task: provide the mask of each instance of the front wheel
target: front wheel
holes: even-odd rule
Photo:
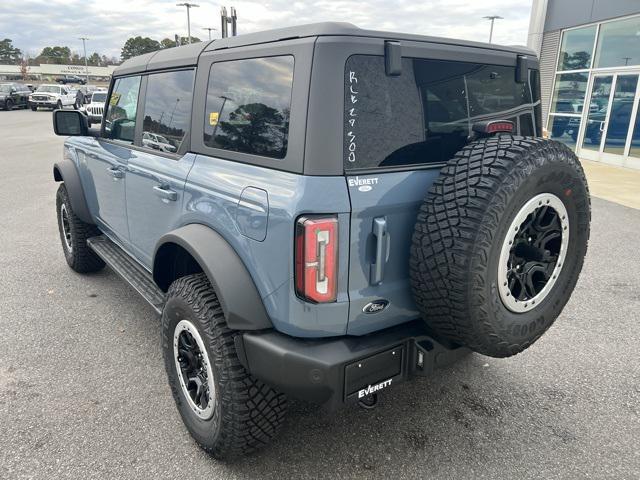
[[[5,103],[5,110],[9,111],[13,109],[13,105],[14,105],[12,100],[11,99],[7,99]]]
[[[30,107],[32,111],[37,111],[37,106],[33,106],[33,105]]]
[[[57,109],[62,109],[63,107],[62,101],[58,100],[56,106]]]
[[[192,436],[203,449],[219,459],[224,459],[242,456],[263,446],[275,436],[283,422],[286,410],[286,397],[269,386],[254,378],[246,371],[238,359],[234,339],[239,333],[228,328],[221,306],[205,274],[201,273],[180,278],[170,286],[162,316],[162,340],[165,368],[176,405],[184,423]]]
[[[87,224],[75,215],[64,182],[59,188],[56,197],[56,207],[59,231],[64,255],[69,266],[75,271],[79,273],[88,273],[98,271],[104,267],[104,263],[87,244],[88,238],[101,234],[95,225]]]

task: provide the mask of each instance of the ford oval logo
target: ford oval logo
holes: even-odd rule
[[[390,302],[384,299],[380,299],[369,303],[363,307],[363,312],[367,314],[373,314],[378,313],[382,311],[388,307],[389,303]]]

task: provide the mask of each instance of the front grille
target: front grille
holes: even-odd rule
[[[49,98],[46,96],[32,96],[33,100],[40,101],[48,101]]]
[[[98,106],[94,107],[89,107],[88,109],[90,114],[94,115],[98,115],[102,116],[103,112],[103,107],[101,106]]]

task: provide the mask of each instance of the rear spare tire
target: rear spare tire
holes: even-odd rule
[[[535,342],[555,321],[572,293],[581,270],[589,236],[590,204],[588,188],[582,167],[573,152],[562,144],[549,140],[502,135],[475,141],[456,154],[446,165],[430,189],[419,211],[411,245],[410,266],[411,285],[417,306],[428,325],[443,337],[483,354],[495,357],[506,357],[519,353]]]

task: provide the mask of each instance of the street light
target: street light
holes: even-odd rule
[[[203,30],[207,30],[208,32],[208,37],[210,41],[211,39],[211,30],[215,31],[218,29],[211,27],[204,27]]]
[[[492,38],[494,25],[494,21],[497,19],[503,19],[503,17],[496,15],[492,15],[490,16],[486,16],[482,18],[487,19],[491,21],[490,32],[489,39],[489,43],[493,42],[492,41]]]
[[[189,45],[191,43],[190,24],[190,8],[200,7],[199,6],[198,4],[190,3],[185,3],[187,2],[183,3],[176,4],[176,6],[182,6],[186,7],[187,11],[187,15],[188,33],[188,41]]]
[[[88,65],[87,58],[86,45],[86,41],[90,39],[86,37],[79,37],[79,39],[81,39],[83,43],[84,56],[85,64],[85,71],[86,83],[87,85],[89,81],[88,77]]]

